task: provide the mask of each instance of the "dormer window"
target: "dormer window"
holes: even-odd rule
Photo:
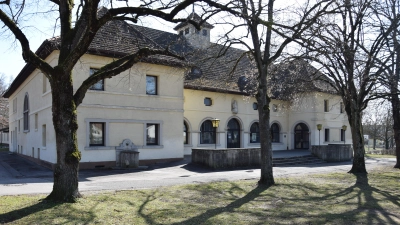
[[[186,28],[185,30],[185,34],[189,34],[189,28]]]
[[[205,29],[202,30],[202,35],[205,36],[207,36],[207,30]]]

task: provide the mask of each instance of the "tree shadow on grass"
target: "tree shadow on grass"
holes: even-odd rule
[[[345,189],[333,194],[321,197],[321,200],[332,199],[337,199],[342,198],[342,203],[346,205],[346,202],[351,201],[355,196],[356,200],[356,208],[345,212],[339,213],[326,213],[318,215],[319,219],[324,218],[349,218],[350,221],[345,222],[360,222],[368,224],[398,224],[400,220],[399,216],[392,213],[386,209],[381,206],[380,200],[374,197],[375,194],[379,194],[383,196],[385,200],[390,202],[397,207],[400,207],[400,203],[398,198],[392,195],[387,191],[383,191],[377,188],[370,185],[368,178],[368,174],[355,173],[356,180],[355,184]],[[353,221],[357,216],[363,220],[362,213],[366,213],[365,221]]]
[[[249,192],[244,196],[233,201],[229,204],[225,206],[221,207],[213,208],[208,210],[203,213],[180,222],[172,223],[174,225],[201,224],[200,223],[208,220],[209,219],[221,214],[226,213],[234,212],[238,208],[239,208],[245,204],[250,202],[254,200],[259,197],[261,193],[268,189],[271,186],[260,185],[256,187],[256,188]],[[154,192],[152,195],[148,195],[146,199],[140,207],[138,211],[139,215],[145,219],[148,224],[158,224],[153,218],[145,213],[144,212],[147,204],[156,199]],[[234,198],[233,190],[229,190],[228,193]],[[238,186],[234,185],[233,189],[238,189]]]
[[[45,210],[50,209],[64,203],[59,202],[44,200],[39,200],[39,202],[33,205],[29,206],[19,209],[8,212],[0,215],[0,224],[6,223],[10,223],[28,216]]]

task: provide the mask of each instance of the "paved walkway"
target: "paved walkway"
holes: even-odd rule
[[[256,181],[260,175],[260,169],[242,169],[226,171],[215,171],[202,167],[187,163],[191,161],[188,156],[182,161],[171,163],[156,164],[145,170],[84,170],[79,172],[79,188],[81,192],[111,190],[125,190],[149,188],[154,188],[172,185],[200,183],[219,181],[252,180]],[[52,191],[53,179],[52,171],[46,168],[37,165],[17,155],[6,152],[0,152],[0,195],[35,194],[39,193],[48,194]],[[335,172],[346,172],[350,170],[351,166],[351,162],[343,162],[339,163],[328,163],[313,165],[306,165],[290,167],[273,167],[274,177],[296,176],[300,176],[309,174]],[[392,166],[396,163],[394,158],[392,159],[382,159],[366,160],[367,170],[378,165],[388,165]],[[304,153],[294,151],[286,153],[286,151],[279,153],[274,151],[274,157],[295,156],[299,156]]]

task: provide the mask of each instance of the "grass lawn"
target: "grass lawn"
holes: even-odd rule
[[[93,193],[87,194],[75,204],[66,203],[64,204],[42,201],[43,195],[0,196],[0,223],[21,224],[178,224],[186,225],[191,224],[329,224],[400,224],[400,180],[399,171],[390,167],[380,167],[369,171],[369,175],[357,176],[346,173],[337,173],[276,179],[276,185],[269,187],[258,187],[255,180],[231,182],[222,182],[180,186],[166,187],[155,189]]]
[[[388,155],[372,154],[366,154],[364,155],[368,158],[396,158],[396,156],[392,155]]]

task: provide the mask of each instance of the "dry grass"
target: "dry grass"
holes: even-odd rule
[[[399,171],[389,167],[381,167],[373,170],[366,176],[343,173],[336,173],[293,178],[276,179],[276,185],[269,187],[259,187],[252,181],[224,182],[168,187],[157,189],[109,192],[89,194],[74,204],[61,204],[52,202],[40,201],[44,196],[36,195],[26,196],[0,196],[0,223],[23,224],[183,224],[327,224],[400,224],[400,212]]]

